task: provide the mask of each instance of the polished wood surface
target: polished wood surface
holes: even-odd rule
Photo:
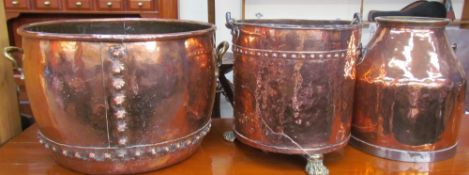
[[[211,131],[205,139],[200,149],[192,156],[188,159],[176,165],[157,171],[147,174],[169,175],[181,174],[192,175],[233,175],[237,174],[248,175],[252,174],[259,175],[265,174],[274,175],[305,175],[304,168],[306,162],[302,157],[267,153],[246,146],[238,142],[232,143],[223,140],[222,133],[232,128],[233,119],[215,119]],[[325,155],[325,163],[330,169],[330,175],[338,174],[359,175],[367,174],[372,175],[392,174],[407,175],[424,175],[432,174],[456,175],[469,174],[469,127],[464,127],[469,125],[469,116],[465,116],[462,121],[461,138],[456,156],[450,159],[434,163],[407,163],[377,158],[359,151],[357,149],[347,146],[344,150]],[[55,163],[43,147],[37,142],[36,138],[37,126],[35,125],[0,148],[0,174],[79,174],[66,169]]]
[[[0,145],[5,142],[12,137],[20,133],[21,129],[20,120],[17,103],[16,90],[12,74],[12,63],[7,61],[1,54],[0,59]],[[3,3],[0,2],[0,22],[3,24],[0,24],[0,49],[8,45],[8,37],[5,22],[5,17],[3,7]]]

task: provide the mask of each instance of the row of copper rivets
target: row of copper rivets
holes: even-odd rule
[[[249,49],[233,46],[233,52],[241,54],[249,55],[254,56],[259,56],[277,58],[290,58],[294,59],[299,58],[303,59],[312,58],[344,58],[346,55],[345,51],[333,51],[329,52],[313,53],[295,53],[278,51],[274,51],[256,50]]]
[[[112,96],[112,108],[114,113],[113,115],[115,123],[115,128],[117,131],[117,136],[118,140],[117,141],[118,145],[123,146],[127,145],[128,139],[125,134],[125,132],[128,128],[126,120],[127,115],[127,111],[123,105],[125,101],[126,96],[125,95],[124,87],[126,83],[125,82],[123,75],[125,68],[124,64],[122,60],[126,54],[125,48],[121,46],[117,45],[118,46],[113,46],[109,49],[112,65],[112,85],[113,89]]]
[[[162,145],[150,146],[134,146],[130,148],[103,148],[105,147],[95,148],[92,147],[88,148],[68,148],[65,146],[59,145],[49,141],[50,140],[45,138],[39,133],[39,142],[44,145],[44,147],[64,156],[83,160],[87,160],[102,161],[109,160],[113,161],[118,160],[130,160],[144,157],[145,156],[149,156],[162,155],[180,150],[199,143],[204,136],[209,132],[211,126],[210,124],[204,128],[193,136],[185,139]]]
[[[196,51],[192,51],[188,54],[190,54],[189,57],[194,56],[203,55],[204,54],[208,54],[209,52],[210,51],[203,50],[200,50]]]

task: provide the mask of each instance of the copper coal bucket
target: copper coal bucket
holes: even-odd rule
[[[358,20],[350,21],[277,20],[234,20],[227,13],[227,27],[232,30],[234,61],[234,106],[235,126],[234,131],[225,133],[226,139],[230,140],[235,138],[248,145],[266,151],[287,154],[294,154],[305,155],[309,161],[306,169],[309,173],[327,174],[328,170],[322,163],[323,154],[343,148],[349,141],[355,79],[355,63],[360,51],[359,46],[360,36]]]
[[[446,19],[413,17],[377,17],[378,28],[374,36],[369,43],[363,62],[357,65],[357,82],[355,94],[355,107],[352,130],[353,136],[351,142],[354,146],[373,155],[389,159],[412,162],[428,162],[446,159],[454,155],[456,150],[461,119],[464,112],[464,105],[466,81],[463,67],[459,63],[445,33],[445,26],[450,22]]]
[[[215,76],[216,66],[214,46],[214,25],[185,21],[146,19],[97,19],[93,20],[70,20],[36,23],[21,27],[18,31],[23,38],[25,80],[33,111],[40,130],[38,134],[41,143],[51,152],[58,163],[77,171],[93,174],[118,174],[143,172],[169,166],[189,157],[198,147],[210,128],[210,118],[216,87],[216,80]]]

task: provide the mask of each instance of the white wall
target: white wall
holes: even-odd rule
[[[337,19],[350,20],[355,12],[359,12],[360,8],[360,0],[246,0],[246,18],[256,18],[255,14],[260,12],[263,16],[263,18],[290,18],[313,19]],[[364,19],[367,19],[367,14],[369,10],[398,10],[415,1],[416,0],[364,0]],[[453,8],[455,12],[455,15],[459,20],[461,16],[464,0],[452,0],[453,4]]]
[[[180,0],[178,1],[179,5],[179,18],[182,19],[189,20],[193,20],[205,22],[208,22],[208,7],[207,0]]]
[[[231,41],[231,37],[230,32],[225,26],[226,21],[225,20],[225,16],[226,12],[230,11],[233,18],[237,19],[241,19],[241,7],[242,5],[241,0],[215,0],[215,17],[217,29],[216,34],[217,43],[224,41]],[[202,21],[203,22],[208,22],[208,7],[207,0],[179,0],[179,19]]]
[[[225,27],[226,22],[225,15],[227,11],[231,12],[231,14],[232,18],[236,19],[240,19],[241,17],[242,1],[240,0],[216,0],[215,5],[215,17],[217,28],[216,37],[217,43],[221,42],[222,41],[227,41],[231,42],[231,36],[230,31],[229,29]]]
[[[246,18],[256,18],[256,13],[260,13],[264,16],[261,18],[286,18],[309,19],[336,19],[351,20],[353,13],[358,12],[360,7],[360,0],[246,0]],[[224,41],[231,41],[230,31],[225,26],[225,14],[228,10],[232,13],[232,17],[236,19],[240,19],[242,6],[241,0],[215,0],[215,15],[217,28],[216,35],[217,43]],[[194,20],[208,22],[208,7],[207,0],[179,0],[179,15],[180,19]],[[364,19],[367,19],[367,14],[369,10],[398,10],[416,0],[364,0]],[[464,0],[452,0],[456,18],[460,19],[464,2]]]

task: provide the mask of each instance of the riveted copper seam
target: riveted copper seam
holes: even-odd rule
[[[21,27],[19,31],[23,38],[25,80],[33,112],[40,129],[39,140],[52,154],[59,164],[77,171],[89,174],[131,174],[153,170],[168,166],[184,160],[195,152],[210,128],[210,119],[216,87],[214,49],[214,25],[194,22],[170,20],[148,19],[90,19],[85,20],[64,20],[31,24]]]

